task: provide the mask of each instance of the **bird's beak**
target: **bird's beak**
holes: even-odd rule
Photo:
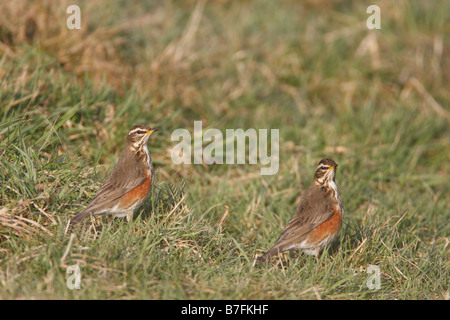
[[[329,167],[327,171],[330,171],[336,168],[337,166],[338,165],[334,166],[331,166],[330,169]]]
[[[156,131],[158,131],[158,128],[153,128],[146,132],[147,135],[149,135]]]

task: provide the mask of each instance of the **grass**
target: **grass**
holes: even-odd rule
[[[376,1],[381,8],[382,30],[370,31],[365,28],[366,6],[358,1],[297,1],[195,2],[130,3],[122,1],[78,1],[82,12],[82,30],[67,30],[66,2],[20,0],[0,4],[0,299],[449,299],[450,138],[449,75],[448,1]],[[322,254],[318,260],[300,253],[284,254],[266,266],[253,266],[254,257],[270,247],[286,224],[311,181],[316,162],[327,155],[339,163],[337,180],[346,210],[343,228],[337,243]],[[149,200],[138,210],[132,223],[108,217],[93,218],[77,229],[74,239],[64,233],[67,221],[88,204],[119,157],[127,130],[135,123],[147,123],[161,129],[150,138],[149,147],[156,170],[156,185]],[[171,133],[179,127],[192,131],[194,120],[203,120],[203,129],[280,129],[280,169],[275,176],[260,176],[260,165],[173,165]],[[77,264],[81,271],[81,290],[68,290],[66,268]],[[381,286],[378,291],[366,287],[369,265],[381,268]]]

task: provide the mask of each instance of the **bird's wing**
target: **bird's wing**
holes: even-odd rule
[[[116,200],[125,194],[144,183],[146,179],[146,169],[134,165],[127,168],[116,166],[111,174],[96,194],[93,200],[85,210],[86,211],[95,211],[98,207],[106,205]]]
[[[326,191],[313,186],[309,189],[307,194],[301,202],[296,211],[292,219],[288,223],[274,246],[278,247],[282,250],[285,244],[290,243],[303,236],[318,226],[332,217],[334,213],[334,204],[333,204],[326,200],[327,196]]]

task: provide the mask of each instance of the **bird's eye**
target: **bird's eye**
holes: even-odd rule
[[[136,133],[140,134],[144,134],[146,132],[141,130],[140,130]]]

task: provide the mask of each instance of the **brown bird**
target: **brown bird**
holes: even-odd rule
[[[301,250],[308,254],[318,256],[322,249],[336,238],[340,229],[342,220],[344,213],[344,207],[335,180],[337,163],[330,159],[322,159],[319,163],[316,170],[313,181],[302,200],[295,213],[284,229],[281,235],[273,247],[257,259],[258,262],[266,261],[274,255],[284,251],[293,250]]]
[[[154,181],[154,171],[152,161],[147,146],[147,142],[151,134],[158,130],[145,125],[139,124],[134,126],[129,130],[124,148],[121,154],[117,164],[108,178],[99,190],[92,201],[86,209],[77,215],[70,221],[70,225],[72,226],[80,222],[85,218],[91,215],[108,214],[118,217],[122,217],[126,216],[128,222],[132,217],[133,211],[142,204],[149,195]]]

